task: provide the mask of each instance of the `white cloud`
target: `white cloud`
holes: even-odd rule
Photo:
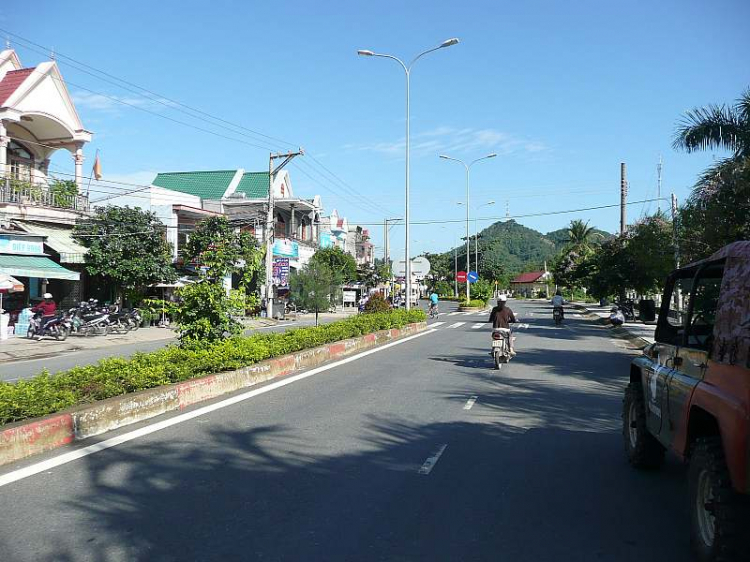
[[[542,152],[548,149],[542,142],[517,136],[493,129],[457,128],[442,126],[431,130],[411,135],[411,153],[415,156],[426,156],[441,153],[458,154],[484,150],[504,155],[516,153],[526,153],[530,154]],[[357,145],[351,144],[345,145],[343,149],[376,152],[396,157],[402,155],[405,149],[405,137],[397,141],[381,142]]]
[[[72,93],[72,99],[77,108],[92,111],[97,111],[111,113],[115,113],[130,107],[145,108],[152,110],[157,110],[166,106],[173,106],[171,102],[160,98],[156,99],[150,99],[145,97],[129,96],[119,96],[115,95],[94,93],[81,90],[77,90]]]

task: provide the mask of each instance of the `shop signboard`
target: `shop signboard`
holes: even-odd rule
[[[322,232],[320,235],[320,248],[323,249],[333,247],[335,244],[335,239],[332,233],[328,232]]]
[[[7,235],[0,235],[0,253],[7,254],[20,254],[24,255],[43,254],[43,243],[41,239],[37,240],[31,240],[23,238],[19,238]]]
[[[274,257],[272,270],[273,282],[278,288],[288,288],[289,284],[290,262],[289,258]]]
[[[297,242],[285,239],[279,239],[274,242],[273,251],[274,256],[284,257],[296,259],[299,257],[299,246]]]

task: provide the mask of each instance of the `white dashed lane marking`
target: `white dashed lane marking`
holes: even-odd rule
[[[478,398],[478,396],[472,396],[467,402],[463,408],[465,410],[470,410],[476,402]]]
[[[466,323],[464,322],[457,322],[447,327],[450,329],[458,328],[459,327],[464,325]]]
[[[440,321],[439,322],[435,322],[431,324],[429,324],[430,328],[435,328],[443,325],[446,322]]]
[[[472,329],[479,329],[483,327],[484,325],[484,323],[477,323],[472,326]]]
[[[423,464],[418,471],[419,474],[424,475],[428,475],[437,463],[439,459],[447,447],[447,444],[441,444],[438,448]]]

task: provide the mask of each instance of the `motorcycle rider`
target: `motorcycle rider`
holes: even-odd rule
[[[507,305],[507,297],[505,294],[501,294],[497,301],[497,305],[492,309],[489,321],[493,329],[498,328],[502,328],[510,330],[510,324],[516,322],[516,319],[512,310]],[[511,356],[515,356],[516,354],[514,349],[512,336],[508,336],[508,340]]]
[[[558,288],[555,294],[551,300],[551,303],[553,307],[553,314],[554,310],[559,308],[561,316],[564,320],[564,307],[563,309],[564,302],[564,298],[562,297],[560,289]]]
[[[48,322],[56,317],[57,307],[53,299],[53,295],[50,293],[44,293],[42,302],[31,308],[32,313],[41,312],[42,316],[40,325],[43,330],[47,323]]]
[[[609,320],[612,325],[616,327],[624,325],[625,319],[623,312],[616,306],[611,309],[611,313],[609,317]]]

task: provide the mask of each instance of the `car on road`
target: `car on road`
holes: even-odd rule
[[[689,464],[688,483],[691,546],[698,561],[746,560],[750,554],[750,241],[739,241],[725,247],[706,259],[675,270],[667,279],[655,332],[655,342],[644,349],[644,353],[633,361],[623,403],[623,437],[628,461],[636,468],[651,469],[659,467],[669,449]]]

